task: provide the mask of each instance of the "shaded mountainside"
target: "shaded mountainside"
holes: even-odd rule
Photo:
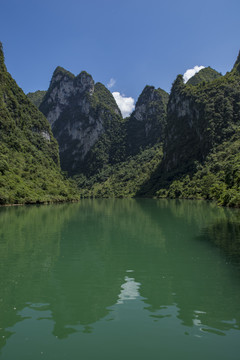
[[[47,118],[52,127],[53,133],[59,144],[60,158],[62,169],[67,171],[71,175],[82,173],[89,176],[94,174],[105,165],[112,164],[120,161],[124,156],[124,149],[123,145],[124,131],[123,120],[119,109],[111,93],[103,84],[99,83],[95,84],[91,76],[87,72],[83,71],[77,76],[75,76],[61,67],[57,67],[53,74],[49,88],[39,108]]]
[[[27,95],[28,97],[34,105],[35,105],[39,108],[40,105],[43,100],[44,97],[46,93],[46,91],[39,90],[35,92],[29,92]]]
[[[216,201],[219,205],[240,207],[240,129],[238,129],[232,138],[216,147],[207,157],[203,164],[197,164],[195,172],[191,175],[187,174],[183,175],[171,182],[168,186],[161,189],[156,192],[157,197],[183,198],[188,199],[204,199]],[[157,184],[161,186],[161,183]]]
[[[47,202],[68,200],[79,197],[76,194],[76,189],[61,173],[59,162],[58,145],[54,138],[49,124],[45,117],[36,108],[15,82],[7,71],[4,61],[4,57],[1,42],[0,44],[0,204],[15,203]]]
[[[152,86],[146,86],[138,99],[135,110],[129,118],[125,119],[124,128],[124,133],[122,147],[124,156],[121,161],[111,166],[104,166],[102,170],[89,178],[81,174],[76,176],[75,178],[81,190],[81,196],[86,197],[132,197],[136,195],[143,183],[148,181],[151,177],[151,175],[159,165],[162,159],[162,145],[164,137],[166,122],[168,94],[163,89],[156,89]]]
[[[156,89],[152,86],[146,86],[139,97],[134,111],[126,121],[126,132],[127,136],[126,141],[126,146],[128,155],[135,155],[147,147],[155,146],[155,144],[163,141],[164,137],[166,123],[167,109],[167,105],[169,97],[168,93],[161,89]]]
[[[240,102],[240,73],[239,69],[240,57],[239,57],[231,72],[211,82],[205,83],[203,82],[195,86],[183,83],[183,77],[179,75],[173,85],[169,100],[165,143],[163,160],[161,164],[156,170],[149,182],[145,184],[138,194],[150,196],[156,195],[162,197],[200,198],[217,200],[219,204],[235,206],[240,206],[239,191],[239,156]]]
[[[162,144],[156,144],[155,146],[146,149],[133,156],[129,156],[126,161],[123,161],[112,166],[106,167],[101,171],[92,177],[88,178],[82,174],[74,177],[80,189],[81,197],[112,198],[118,197],[122,198],[127,197],[134,197],[141,188],[143,183],[148,182],[152,174],[162,161]]]
[[[179,75],[173,85],[169,101],[166,134],[166,140],[164,146],[164,155],[163,170],[166,174],[172,172],[180,173],[194,170],[194,165],[195,161],[203,161],[211,150],[219,144],[226,140],[230,139],[240,125],[240,78],[238,72],[232,71],[224,76],[209,83],[201,83],[196,86],[188,85],[183,83],[182,76]]]

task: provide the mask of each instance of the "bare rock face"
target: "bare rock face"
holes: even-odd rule
[[[55,71],[53,75],[47,95],[40,107],[40,110],[47,111],[47,117],[52,127],[56,121],[68,106],[72,98],[78,98],[77,104],[82,107],[82,111],[86,116],[89,111],[89,104],[83,94],[91,96],[94,91],[94,82],[91,76],[85,72],[80,73],[77,77],[70,73],[59,67]]]
[[[39,108],[47,118],[52,128],[53,133],[59,143],[60,159],[63,170],[67,170],[70,174],[77,174],[83,172],[89,173],[88,157],[97,163],[96,167],[101,167],[107,162],[112,161],[109,157],[109,136],[115,136],[110,132],[109,134],[109,127],[116,125],[117,129],[122,120],[120,111],[111,93],[100,83],[95,84],[91,75],[84,71],[77,76],[58,66],[54,72],[51,81],[50,86]],[[104,148],[101,161],[94,148],[101,139],[103,142],[102,147]],[[90,152],[94,152],[94,157]],[[92,169],[95,166],[91,164]]]

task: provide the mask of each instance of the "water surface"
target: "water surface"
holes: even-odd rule
[[[172,359],[239,359],[240,319],[240,269],[239,265],[240,243],[240,211],[220,208],[208,202],[185,201],[116,199],[112,200],[83,200],[78,204],[0,208],[0,359],[8,360],[67,359]]]

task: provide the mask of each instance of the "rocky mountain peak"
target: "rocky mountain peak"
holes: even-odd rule
[[[176,105],[177,107],[179,103],[181,107],[181,93],[184,90],[185,86],[183,78],[183,75],[178,75],[172,85],[171,92],[169,97],[168,108],[168,114],[170,111],[170,113],[175,111]],[[182,108],[183,106],[185,109],[185,104],[182,104]]]
[[[240,74],[240,50],[236,61],[234,65],[234,69],[236,69]]]
[[[78,75],[76,76],[70,72],[59,66],[55,69],[50,83],[49,92],[53,91],[56,86],[59,90],[65,88],[65,96],[74,95],[78,92],[79,93],[87,92],[90,94],[92,94],[94,90],[94,82],[92,76],[85,71],[83,71]]]
[[[184,88],[185,84],[184,83],[183,76],[182,74],[178,74],[176,78],[172,85],[171,93],[175,91],[175,90],[179,90],[183,88]]]
[[[46,95],[43,100],[42,104],[40,105],[40,109],[47,117],[52,127],[55,122],[59,117],[62,112],[68,107],[70,103],[77,103],[82,109],[83,113],[87,114],[89,106],[86,103],[85,97],[93,94],[94,90],[94,82],[91,75],[84,71],[77,76],[75,76],[70,72],[61,67],[58,66],[55,70],[52,77],[49,88]]]
[[[153,101],[156,96],[155,87],[153,86],[146,85],[139,97],[136,104],[136,107],[140,106],[141,104],[146,102]]]
[[[55,69],[55,70],[52,76],[50,84],[49,90],[51,90],[56,86],[62,81],[66,82],[71,81],[73,80],[75,76],[70,72],[59,66]]]
[[[78,89],[79,92],[89,92],[90,95],[92,95],[94,90],[94,81],[91,75],[86,72],[87,71],[82,71],[75,79],[74,84]]]
[[[136,105],[135,110],[132,115],[136,120],[141,121],[147,120],[149,117],[149,115],[153,115],[155,113],[159,111],[158,107],[159,103],[163,103],[166,105],[168,100],[168,96],[169,96],[165,91],[159,88],[160,89],[156,89],[154,88],[156,87],[147,85],[143,90],[138,99]]]
[[[3,47],[1,41],[0,44],[0,71],[6,71],[6,68],[4,58]]]
[[[127,139],[128,153],[133,155],[140,151],[141,147],[143,149],[148,146],[152,146],[158,142],[162,141],[164,136],[164,131],[166,122],[167,106],[169,95],[168,93],[161,89],[157,89],[153,86],[146,86],[143,90],[138,99],[136,104],[135,111],[131,115],[127,121],[126,125],[127,131]]]
[[[39,108],[47,118],[52,127],[53,132],[59,144],[60,157],[62,168],[72,174],[76,174],[82,172],[90,172],[93,167],[95,172],[97,166],[101,167],[106,161],[113,161],[116,150],[111,150],[112,159],[109,159],[110,143],[115,141],[112,129],[113,128],[118,132],[122,119],[117,105],[111,93],[106,89],[104,85],[99,83],[95,84],[92,76],[85,71],[76,76],[60,67],[57,67],[53,74],[50,86]],[[92,150],[98,146],[100,140],[101,151]]]

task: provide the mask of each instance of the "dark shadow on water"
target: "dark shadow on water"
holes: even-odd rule
[[[221,249],[222,253],[226,256],[226,261],[227,261],[235,266],[240,270],[240,218],[238,222],[236,219],[227,219],[224,221],[218,221],[210,226],[203,229],[202,230],[201,234],[198,238],[199,240],[207,242],[212,244],[218,248]]]

